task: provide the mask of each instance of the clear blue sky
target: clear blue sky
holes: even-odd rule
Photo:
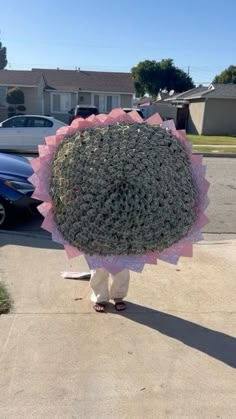
[[[0,38],[3,44],[7,47],[9,64],[8,68],[15,69],[30,69],[34,67],[74,69],[76,65],[82,69],[95,70],[129,71],[133,65],[144,59],[157,60],[164,58],[173,58],[176,65],[186,71],[190,66],[190,74],[196,83],[203,82],[210,82],[215,75],[231,64],[236,64],[236,26],[235,22],[236,10],[236,0],[161,0],[99,0],[58,0],[22,1],[8,0],[1,3],[0,14]]]

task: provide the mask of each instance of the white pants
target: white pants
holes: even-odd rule
[[[128,270],[124,270],[115,275],[112,275],[112,283],[109,291],[108,281],[109,279],[109,272],[102,268],[92,271],[90,283],[90,286],[92,290],[91,301],[95,303],[107,302],[111,299],[122,299],[126,297],[128,291],[130,275]]]

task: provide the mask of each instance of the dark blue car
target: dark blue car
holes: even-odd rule
[[[27,209],[34,209],[39,202],[31,197],[34,189],[33,185],[27,179],[32,175],[33,171],[28,160],[25,158],[8,154],[0,153],[0,228],[8,224],[12,215],[17,211],[18,212]]]

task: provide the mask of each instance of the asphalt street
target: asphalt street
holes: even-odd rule
[[[210,221],[209,224],[204,227],[204,231],[211,240],[217,238],[227,239],[230,238],[234,235],[236,236],[236,158],[214,158],[209,158],[203,159],[207,169],[207,179],[209,180],[210,184],[209,194],[210,204],[207,210],[207,215]],[[37,215],[24,221],[18,220],[7,230],[12,233],[16,231],[19,234],[30,234],[48,236],[50,235],[39,227],[42,222],[41,216]]]

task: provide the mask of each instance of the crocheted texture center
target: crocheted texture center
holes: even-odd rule
[[[166,130],[159,127],[145,124],[132,124],[122,123],[116,125],[99,127],[94,129],[85,129],[63,139],[59,145],[52,162],[50,185],[50,194],[53,202],[55,221],[65,240],[85,253],[90,255],[99,254],[103,256],[114,255],[140,255],[155,250],[162,251],[186,236],[196,219],[196,203],[197,195],[192,176],[190,162],[184,146],[181,141]]]

